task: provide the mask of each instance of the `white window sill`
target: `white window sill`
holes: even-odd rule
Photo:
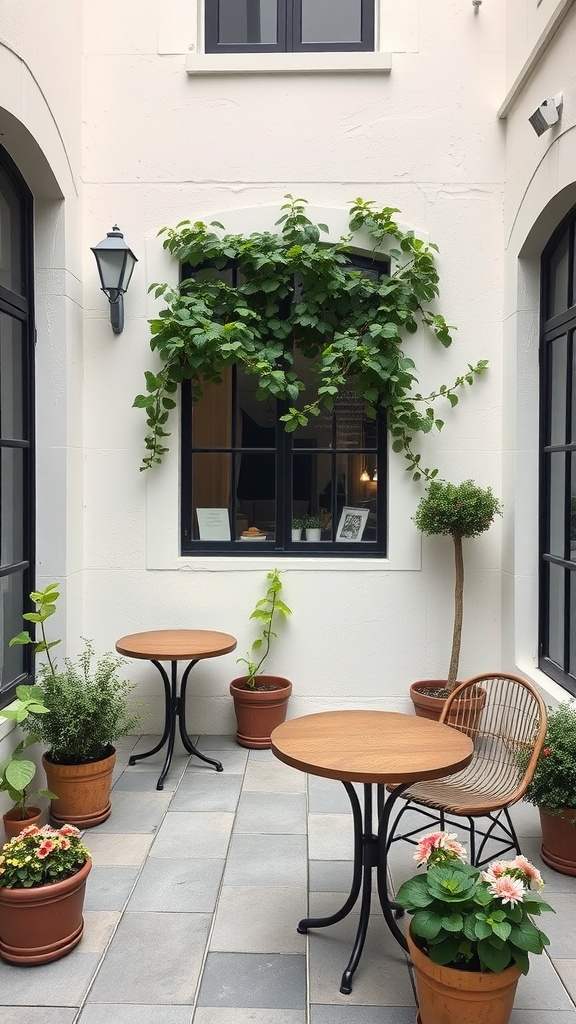
[[[220,54],[188,53],[186,59],[186,72],[190,75],[225,74],[272,74],[295,73],[315,74],[328,73],[388,73],[391,69],[391,54],[383,52],[360,52],[275,53],[235,53]]]

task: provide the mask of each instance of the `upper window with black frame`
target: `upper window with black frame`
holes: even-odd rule
[[[374,35],[375,5],[374,0],[205,0],[205,48],[207,53],[256,52],[374,51]]]
[[[340,392],[332,411],[325,410],[291,433],[286,431],[280,419],[286,408],[281,401],[258,398],[258,378],[236,366],[225,370],[221,383],[204,383],[202,397],[193,402],[190,383],[182,384],[182,553],[237,553],[242,555],[268,552],[310,555],[386,555],[386,427],[384,415],[372,420],[365,415],[364,404],[351,389]],[[313,386],[314,362],[304,355],[300,347],[292,352],[287,346],[291,367],[305,385]],[[387,263],[351,257],[350,269],[375,279],[388,271]],[[241,278],[236,266],[229,266],[217,275],[235,287]],[[184,277],[190,276],[189,268],[183,268]]]

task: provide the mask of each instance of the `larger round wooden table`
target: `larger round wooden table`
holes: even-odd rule
[[[298,925],[298,932],[305,933],[309,928],[322,927],[337,923],[351,912],[362,889],[358,930],[349,963],[342,977],[340,991],[348,995],[352,988],[352,977],[359,963],[367,932],[372,892],[372,870],[377,872],[378,894],[385,920],[397,941],[407,950],[406,941],[395,920],[393,912],[401,910],[389,898],[387,884],[387,838],[390,816],[395,802],[412,783],[451,775],[465,767],[472,759],[473,743],[469,737],[455,728],[426,719],[394,712],[351,710],[319,713],[289,720],[275,729],[271,737],[272,751],[280,760],[303,772],[341,781],[346,789],[351,803],[354,828],[354,855],[351,891],[342,908],[328,917],[303,919]],[[377,786],[376,801],[378,820],[377,832],[373,831],[373,786]],[[362,809],[354,783],[363,783],[364,797]]]
[[[214,766],[217,771],[223,771],[221,763],[201,753],[192,741],[188,733],[186,722],[186,689],[190,671],[198,661],[221,656],[234,650],[238,642],[233,636],[218,631],[193,629],[170,629],[141,632],[122,637],[115,645],[118,652],[127,657],[151,661],[159,671],[163,681],[165,694],[165,719],[163,735],[157,745],[148,751],[129,757],[129,765],[133,765],[139,760],[155,754],[167,743],[167,750],[164,765],[157,783],[157,789],[161,791],[172,760],[175,738],[176,720],[178,720],[181,739],[186,751]],[[178,693],[177,669],[179,660],[188,662],[183,674]],[[170,680],[161,662],[171,661],[171,675]]]

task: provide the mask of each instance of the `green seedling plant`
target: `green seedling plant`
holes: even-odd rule
[[[6,792],[13,803],[13,810],[19,820],[26,820],[28,808],[40,797],[55,799],[55,794],[45,788],[29,793],[29,787],[36,774],[36,764],[31,760],[23,756],[24,751],[33,744],[39,742],[40,737],[34,733],[29,733],[15,748],[8,757],[0,761],[0,792]],[[49,713],[49,709],[45,707],[42,690],[38,686],[21,685],[16,688],[16,698],[11,707],[0,712],[0,717],[13,721],[19,724],[25,722],[29,714],[44,715]]]
[[[255,608],[249,617],[260,622],[262,629],[261,635],[253,641],[250,651],[246,657],[237,659],[238,663],[244,664],[247,669],[246,687],[253,690],[258,688],[257,678],[263,664],[269,655],[272,641],[277,635],[273,628],[277,616],[286,617],[292,614],[291,610],[280,598],[282,587],[279,570],[275,569],[266,574],[268,585],[265,597],[258,601]],[[259,656],[254,660],[253,653],[257,651]]]

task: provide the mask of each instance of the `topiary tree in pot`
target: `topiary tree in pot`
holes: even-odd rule
[[[455,573],[454,611],[451,654],[447,680],[425,680],[412,684],[411,694],[417,714],[423,717],[439,718],[445,698],[452,692],[457,683],[461,644],[463,616],[464,571],[463,539],[476,537],[489,529],[496,515],[502,515],[502,505],[490,488],[483,489],[469,479],[457,484],[436,480],[432,481],[417,508],[413,520],[418,529],[425,534],[448,536],[452,537],[454,548]]]

